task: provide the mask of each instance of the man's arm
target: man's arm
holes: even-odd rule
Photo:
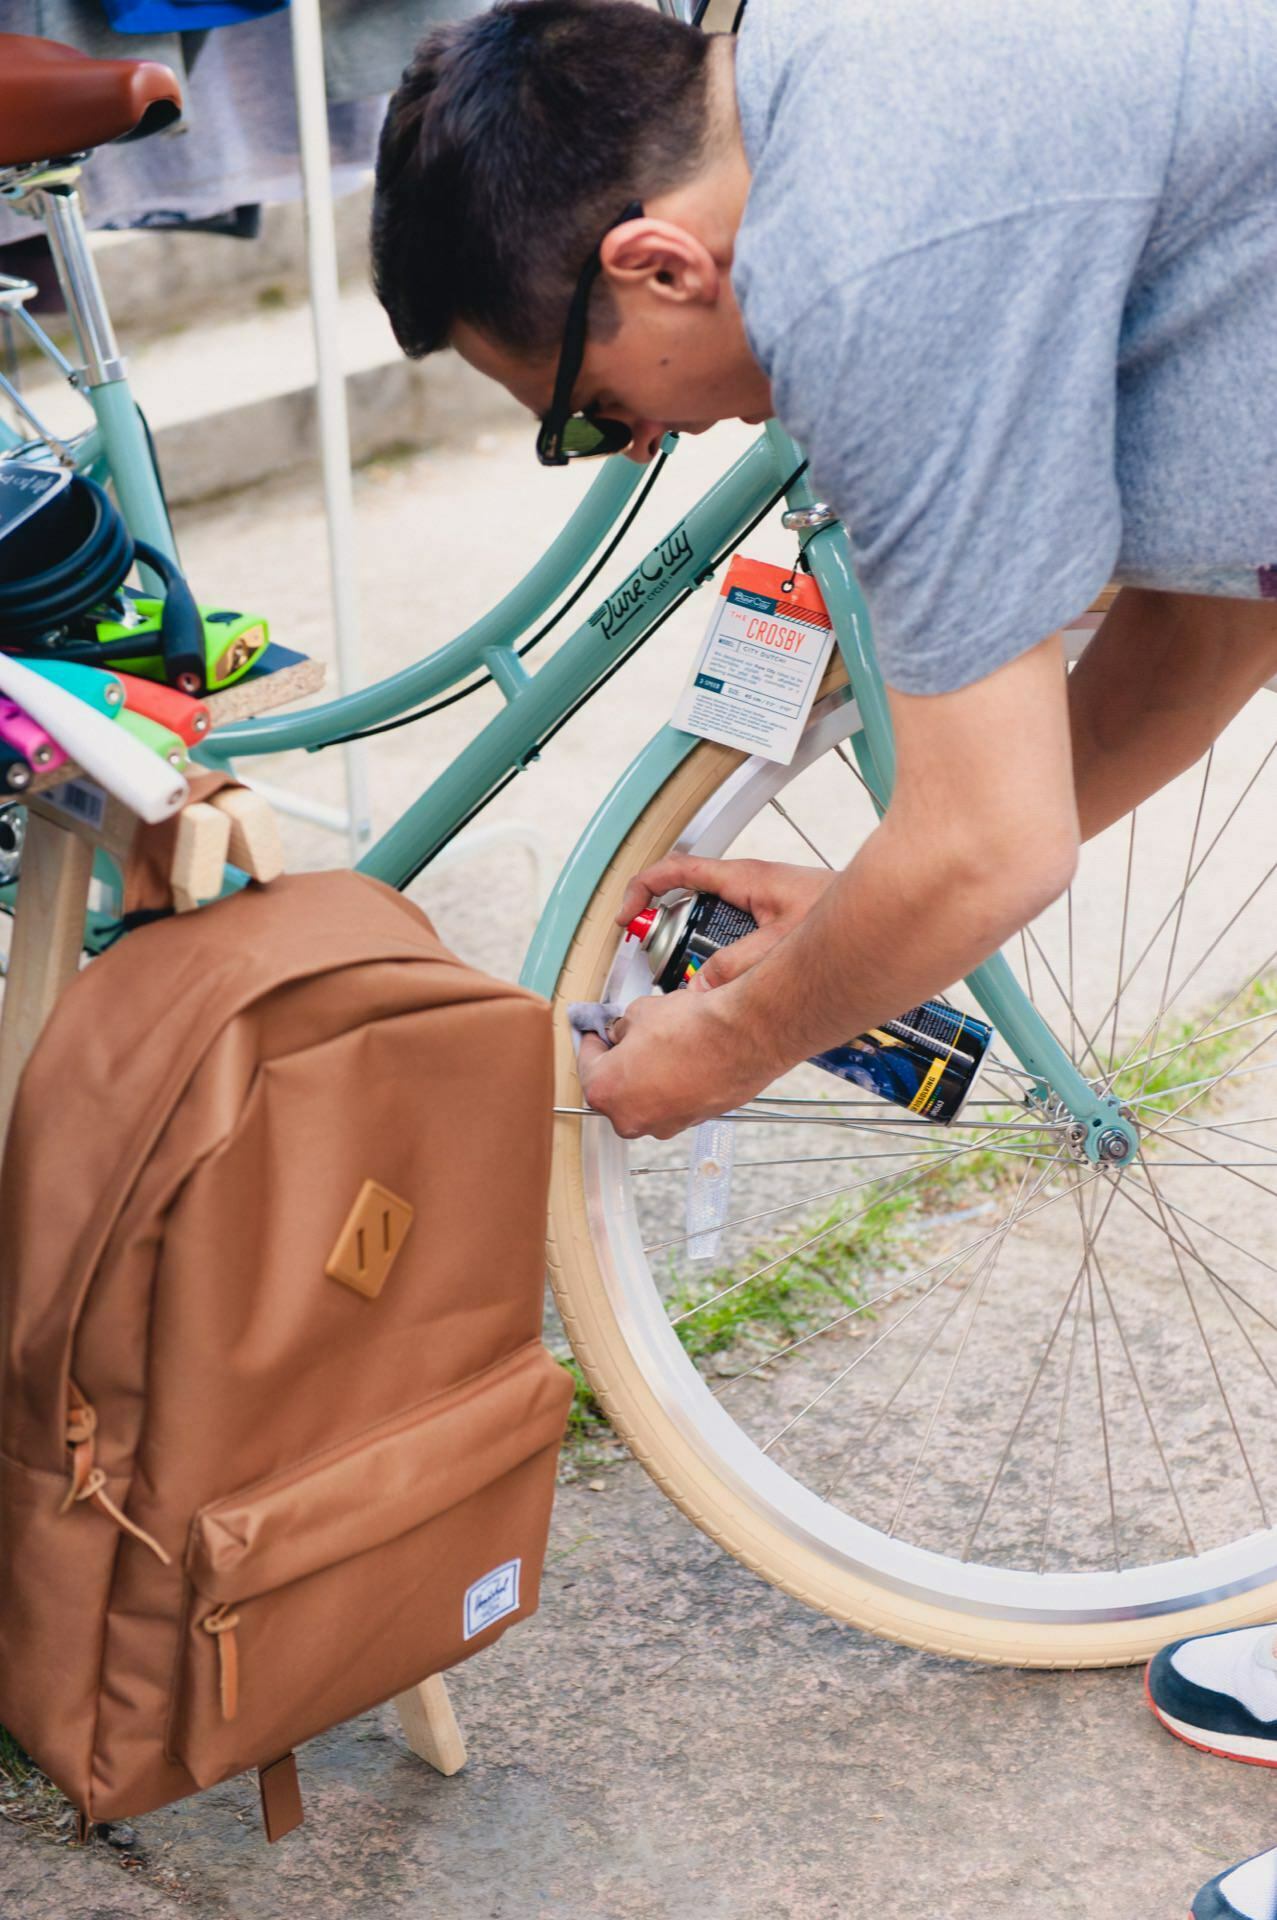
[[[1081,836],[1085,841],[1125,815],[1194,763],[1253,694],[1277,673],[1277,603],[1213,598],[1126,588],[1118,596],[1099,631],[1069,676],[1069,695],[1075,781]]]
[[[899,762],[895,792],[881,824],[799,927],[723,994],[723,1011],[750,1033],[769,1036],[778,1067],[845,1040],[963,977],[1067,887],[1076,863],[1077,838],[1063,653],[1054,636],[982,681],[952,694],[926,697],[889,694]]]
[[[1074,870],[1078,842],[1062,644],[1053,636],[981,681],[950,694],[922,697],[889,692],[898,758],[896,787],[888,811],[845,870],[828,885],[806,916],[741,977],[709,992],[636,1002],[619,1045],[605,1054],[599,1042],[581,1053],[586,1095],[627,1137],[649,1132],[665,1137],[750,1096],[797,1062],[896,1014],[968,973],[1066,888]]]

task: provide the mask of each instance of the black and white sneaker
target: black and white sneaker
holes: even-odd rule
[[[1171,1734],[1200,1750],[1250,1764],[1277,1768],[1277,1628],[1265,1625],[1188,1638],[1164,1647],[1152,1660],[1146,1674],[1146,1694],[1154,1715]]]
[[[1277,1920],[1277,1848],[1272,1848],[1213,1878],[1199,1891],[1192,1905],[1190,1920]]]

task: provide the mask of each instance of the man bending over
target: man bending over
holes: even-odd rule
[[[634,880],[624,913],[674,885],[711,886],[760,920],[759,932],[701,972],[712,990],[636,1001],[614,1049],[587,1039],[581,1061],[587,1097],[624,1135],[668,1135],[748,1099],[792,1065],[921,1001],[968,973],[1068,886],[1079,846],[1188,767],[1277,668],[1277,17],[1272,0],[868,0],[751,0],[740,40],[706,36],[626,0],[524,0],[427,38],[392,102],[379,156],[374,236],[376,283],[403,349],[417,356],[451,345],[538,416],[542,458],[620,450],[647,461],[666,432],[777,415],[809,455],[814,488],[846,521],[888,688],[899,770],[887,814],[844,871],[667,860]],[[1248,1713],[1277,1761],[1277,1664],[1271,1656],[1244,1705],[1208,1684],[1239,1652],[1231,1645],[1162,1672],[1166,1716],[1220,1747],[1212,1715]],[[1277,1854],[1202,1889],[1198,1912],[1269,1920]],[[1071,677],[1059,633],[1115,577],[1123,591]],[[573,326],[573,294],[596,262],[594,288]]]

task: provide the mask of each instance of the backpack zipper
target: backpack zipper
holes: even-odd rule
[[[167,1566],[172,1564],[171,1557],[153,1537],[127,1518],[106,1492],[106,1474],[95,1462],[96,1413],[73,1382],[69,1382],[66,1439],[71,1458],[68,1490],[58,1510],[59,1516],[65,1515],[78,1502],[93,1502],[120,1528],[146,1546]]]
[[[231,1608],[229,1603],[223,1603],[211,1614],[205,1617],[201,1623],[206,1632],[216,1636],[219,1659],[219,1692],[223,1719],[230,1722],[236,1718],[238,1706],[239,1682],[238,1644],[235,1635],[235,1630],[239,1623],[239,1616]]]

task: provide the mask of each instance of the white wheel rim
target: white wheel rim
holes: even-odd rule
[[[588,1221],[604,1290],[620,1336],[664,1419],[764,1532],[778,1532],[836,1573],[850,1575],[912,1598],[983,1618],[1040,1623],[1103,1623],[1198,1608],[1277,1579],[1277,1528],[1266,1527],[1240,1539],[1186,1557],[1118,1568],[1063,1572],[1026,1570],[969,1563],[883,1533],[813,1493],[751,1439],[719,1402],[685,1352],[662,1305],[643,1246],[628,1165],[632,1147],[604,1124],[582,1123],[581,1159]],[[678,850],[713,856],[725,853],[743,826],[800,771],[856,729],[856,710],[845,690],[820,702],[792,769],[747,760],[706,803],[677,841]]]

